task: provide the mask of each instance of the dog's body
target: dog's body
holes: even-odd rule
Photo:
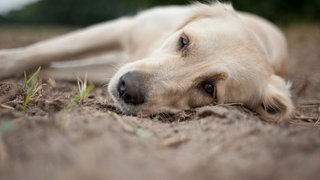
[[[87,71],[92,80],[96,80],[113,76],[109,84],[108,89],[115,101],[125,113],[131,114],[144,113],[156,113],[166,111],[173,112],[177,110],[217,103],[242,103],[261,114],[266,120],[277,121],[288,116],[293,108],[289,91],[283,79],[278,76],[284,74],[287,56],[286,42],[281,32],[268,22],[256,16],[234,11],[231,6],[218,3],[214,3],[210,5],[196,4],[185,6],[177,6],[157,8],[142,12],[134,17],[128,17],[97,25],[60,37],[18,49],[0,51],[0,77],[6,77],[30,68],[41,66],[48,66],[51,62],[78,59],[88,59],[90,63],[80,67],[58,68],[49,68],[43,73],[56,78],[71,79],[73,70]],[[87,57],[98,54],[100,58],[105,59],[102,55],[113,51],[121,52],[121,59],[116,58],[103,64],[97,61],[98,57],[91,59]],[[114,66],[125,63],[115,74],[111,73]]]

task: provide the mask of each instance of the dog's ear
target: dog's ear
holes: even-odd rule
[[[290,84],[286,84],[284,80],[278,76],[277,75],[273,75],[270,79],[268,85],[263,89],[262,100],[260,104],[256,109],[256,110],[262,117],[264,119],[267,121],[274,122],[278,122],[278,121],[289,117],[293,110],[293,102],[292,104],[289,88],[290,88]]]

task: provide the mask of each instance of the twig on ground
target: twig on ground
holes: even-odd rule
[[[302,108],[316,108],[320,105],[317,104],[309,105],[299,105],[298,103],[297,107]]]
[[[320,105],[320,100],[313,100],[311,101],[307,101],[298,103],[298,106],[302,106],[315,105]]]
[[[222,106],[242,106],[245,104],[241,103],[228,103],[224,104],[219,104]]]
[[[161,147],[171,147],[176,146],[188,140],[187,136],[185,135],[178,135],[180,136],[175,136],[167,138],[161,141],[159,144]]]
[[[14,108],[10,106],[4,104],[0,104],[0,108],[3,109],[15,110],[14,109]]]
[[[311,120],[316,121],[320,118],[319,117],[315,117],[301,116],[296,116],[292,119],[303,120]]]

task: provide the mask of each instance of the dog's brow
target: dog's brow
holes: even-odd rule
[[[211,13],[207,13],[202,11],[197,11],[199,12],[196,12],[191,16],[184,22],[179,26],[178,25],[177,31],[180,30],[190,23],[197,20],[208,17],[212,16],[212,14]]]
[[[193,83],[195,85],[193,86],[198,86],[200,84],[205,81],[212,82],[214,83],[215,82],[219,80],[225,80],[226,78],[226,77],[225,73],[216,73],[212,74],[206,74],[199,77],[195,79]]]

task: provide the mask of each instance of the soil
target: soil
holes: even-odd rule
[[[125,116],[115,107],[106,91],[106,87],[95,87],[82,102],[72,108],[70,113],[66,111],[67,107],[79,89],[75,82],[52,81],[43,81],[41,88],[31,99],[24,113],[23,104],[26,94],[23,88],[23,77],[0,80],[0,179],[7,180],[11,179],[50,180],[63,179],[67,180],[74,179],[115,179],[119,180],[126,179],[138,180],[145,179],[244,179],[291,179],[320,179],[320,58],[320,24],[305,24],[286,27],[284,30],[288,38],[290,57],[287,77],[293,84],[292,89],[296,110],[290,119],[284,120],[278,124],[273,124],[265,122],[255,113],[239,105],[226,105],[208,106],[181,112],[173,115],[162,114],[157,116],[147,117]],[[62,28],[22,28],[0,27],[0,48],[9,48],[22,46],[71,30]]]

